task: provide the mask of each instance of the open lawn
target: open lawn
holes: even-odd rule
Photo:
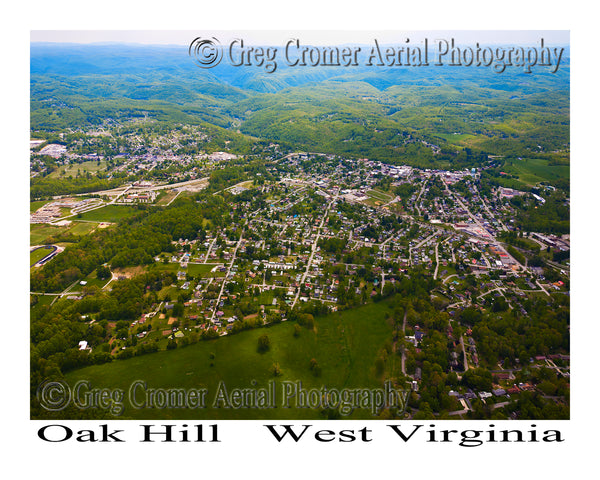
[[[394,199],[394,195],[389,194],[380,190],[370,190],[366,192],[366,195],[386,203]]]
[[[91,366],[67,373],[67,382],[72,386],[79,380],[87,380],[95,387],[118,388],[124,390],[126,399],[130,387],[137,379],[146,382],[148,388],[162,388],[207,389],[207,407],[200,409],[136,409],[126,400],[122,418],[232,419],[245,418],[322,418],[320,412],[306,408],[282,408],[282,381],[302,382],[302,388],[381,388],[385,379],[376,377],[374,364],[379,351],[385,343],[391,340],[392,328],[384,318],[389,311],[387,301],[315,319],[315,330],[302,329],[298,337],[293,336],[295,323],[286,322],[184,347],[102,365]],[[221,381],[229,391],[235,388],[265,388],[270,381],[275,381],[277,409],[237,409],[213,408],[212,404]],[[270,340],[270,350],[262,354],[257,352],[258,337],[267,334]],[[370,412],[359,408],[352,414],[352,418],[373,418]],[[321,368],[321,376],[315,376],[309,367],[313,357]],[[277,362],[282,374],[274,378],[271,367]]]
[[[47,243],[46,240],[50,237],[67,231],[69,227],[52,226],[45,224],[30,224],[30,245],[41,245]]]
[[[524,158],[521,160],[518,159],[512,160],[503,167],[509,174],[518,175],[520,181],[528,185],[534,185],[540,182],[545,181],[551,182],[557,179],[568,179],[570,172],[569,165],[549,165],[548,161],[544,159],[532,158]]]
[[[75,177],[79,174],[84,176],[87,172],[91,173],[95,173],[102,170],[106,169],[106,162],[103,160],[97,161],[93,160],[91,161],[87,161],[80,163],[73,163],[66,166],[60,167],[54,171],[48,176],[51,178],[60,178],[70,176]]]
[[[77,219],[99,222],[117,222],[122,219],[130,217],[140,212],[135,207],[116,205],[107,205],[107,206],[84,213],[77,217]]]
[[[76,235],[85,235],[91,233],[98,225],[94,223],[83,222],[79,222],[73,221],[68,231],[70,233]]]
[[[158,195],[160,195],[159,199],[156,201],[156,205],[166,205],[171,201],[174,199],[177,194],[177,192],[170,190],[166,191],[164,190]]]
[[[52,295],[36,295],[35,298],[35,303],[31,308],[32,312],[33,312],[39,309],[40,310],[47,306],[49,306],[56,297]],[[31,296],[32,302],[34,296]]]
[[[96,275],[96,270],[92,272],[86,277],[84,279],[87,283],[86,287],[90,287],[94,286],[100,288],[102,288],[108,283],[109,279],[98,279]]]
[[[161,262],[156,262],[150,266],[150,270],[155,270],[176,273],[179,271],[183,271],[190,275],[195,276],[224,276],[225,272],[214,272],[208,275],[216,265],[211,263],[207,264],[202,264],[188,263],[187,268],[182,268],[180,264],[173,262],[165,263]]]
[[[72,234],[78,236],[86,235],[94,231],[97,227],[97,223],[93,223],[72,221],[71,225],[61,226],[55,226],[47,224],[30,224],[30,245],[39,245],[46,244],[50,238],[59,234]]]
[[[436,136],[442,137],[447,141],[452,144],[459,145],[470,145],[473,140],[477,138],[475,135],[469,134],[450,134],[436,133]]]
[[[34,212],[40,208],[47,203],[51,202],[48,200],[41,200],[39,201],[34,201],[30,202],[30,211],[31,213]]]
[[[30,253],[30,265],[32,266],[43,258],[50,254],[53,251],[50,249],[42,248],[38,248],[31,252]]]
[[[189,263],[187,267],[185,270],[188,274],[196,276],[196,275],[200,275],[208,273],[212,272],[210,271],[216,266],[213,264],[197,264]]]

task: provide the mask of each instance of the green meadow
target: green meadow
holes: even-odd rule
[[[97,227],[97,223],[93,223],[72,221],[71,225],[61,226],[57,226],[46,224],[30,224],[30,245],[39,245],[48,243],[54,236],[65,234],[70,234],[78,236],[86,235],[92,232]]]
[[[34,201],[30,202],[30,212],[33,213],[47,203],[49,203],[49,201],[47,200],[41,200],[39,201]]]
[[[47,239],[58,234],[66,232],[68,227],[57,226],[53,226],[45,224],[30,224],[30,245],[40,245],[46,243]]]
[[[92,232],[97,226],[95,223],[82,222],[78,222],[74,221],[70,229],[69,228],[69,233],[76,235],[86,235]]]
[[[72,163],[66,166],[61,167],[57,169],[48,176],[51,178],[59,178],[71,176],[84,175],[87,173],[95,173],[106,169],[106,161],[102,160],[99,161],[96,160],[92,161],[87,161],[80,163]]]
[[[130,217],[138,213],[137,209],[129,206],[111,205],[107,205],[107,206],[80,214],[82,215],[77,217],[78,219],[83,220],[101,222],[117,222],[122,219]]]
[[[295,322],[285,322],[268,327],[244,331],[238,334],[125,360],[118,360],[108,364],[91,366],[68,373],[65,378],[71,387],[79,380],[87,380],[91,388],[119,389],[125,392],[124,411],[119,418],[152,419],[188,419],[195,418],[218,419],[264,419],[323,418],[319,411],[308,408],[284,408],[281,402],[284,382],[301,381],[304,389],[327,387],[340,389],[363,388],[382,388],[384,379],[399,373],[389,371],[399,369],[400,362],[391,353],[386,363],[386,372],[377,374],[375,368],[376,359],[384,345],[391,343],[392,327],[386,317],[391,307],[390,302],[381,302],[315,319],[315,327],[311,330],[302,327],[299,336],[294,336]],[[145,382],[146,392],[151,389],[207,389],[205,409],[137,409],[132,406],[127,397],[130,386],[139,380]],[[221,382],[229,392],[236,388],[256,389],[267,387],[271,381],[275,383],[276,408],[252,409],[217,408],[212,406]],[[265,334],[270,338],[270,349],[264,353],[258,353],[258,338]],[[373,418],[371,412],[365,409],[356,409],[349,418]],[[321,371],[317,377],[310,368],[311,359],[316,359]],[[274,363],[279,365],[280,375],[274,376],[273,370]],[[136,402],[145,396],[137,390]]]
[[[51,253],[51,250],[44,248],[39,248],[30,252],[30,265],[32,266],[39,261]]]
[[[518,176],[520,181],[528,185],[534,185],[544,181],[552,182],[558,179],[568,179],[570,175],[570,168],[568,164],[551,165],[547,160],[538,158],[524,158],[520,159],[512,160],[503,167],[508,173]]]

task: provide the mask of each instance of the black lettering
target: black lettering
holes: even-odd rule
[[[400,429],[398,425],[387,425],[391,428],[396,432],[396,434],[402,438],[404,442],[407,442],[412,436],[416,431],[422,427],[422,425],[415,425],[410,435],[406,436]]]
[[[370,440],[366,434],[372,431],[370,430],[365,427],[364,427],[358,431],[361,432],[361,440],[364,442],[369,442],[373,440],[371,438]]]
[[[76,441],[81,442],[96,442],[95,433],[91,430],[81,430],[77,432],[78,437],[77,435]]]
[[[355,441],[356,438],[354,434],[354,430],[344,430],[340,431],[340,436],[339,441],[342,442],[351,442]]]
[[[155,441],[150,439],[151,435],[161,435],[166,438],[161,442],[173,442],[171,433],[173,425],[162,425],[166,429],[163,431],[151,431],[153,425],[141,425],[144,429],[144,437],[142,442],[151,442]]]
[[[265,425],[277,440],[281,442],[285,436],[289,433],[289,434],[294,440],[294,441],[298,442],[307,430],[312,425],[304,425],[303,431],[297,436],[295,432],[292,425],[283,425],[285,432],[280,436],[276,429],[274,425]]]
[[[330,430],[322,430],[315,433],[315,438],[317,441],[324,442],[330,442],[334,440],[335,438],[335,432]],[[333,437],[328,439],[326,438],[322,438],[323,435],[328,435]]]
[[[115,436],[116,435],[121,432],[123,432],[123,430],[115,430],[110,433],[108,433],[108,425],[104,424],[102,426],[101,424],[102,430],[102,442],[114,441],[115,442],[123,442],[125,441]]]
[[[72,437],[73,433],[71,429],[65,426],[61,425],[47,425],[38,430],[38,437],[44,441],[53,442],[62,442],[68,440]],[[52,427],[58,427],[62,428],[65,434],[64,438],[57,440],[52,440],[46,437],[46,430]]]

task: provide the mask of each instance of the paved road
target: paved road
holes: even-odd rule
[[[439,256],[438,251],[439,241],[435,246],[435,253],[436,265],[433,278],[434,278],[435,281],[437,278],[438,271],[439,267]]]
[[[183,190],[179,190],[175,196],[166,204],[167,207],[171,205],[175,199],[177,199],[179,195],[183,192]]]
[[[195,183],[208,182],[209,177],[203,177],[203,178],[170,184],[155,185],[150,187],[138,187],[131,184],[111,189],[72,195],[73,196],[102,195],[121,195],[123,194],[122,190],[126,190],[131,189],[145,191],[154,191],[166,189],[180,188],[181,187],[188,186]]]
[[[536,283],[544,293],[548,296],[550,296],[550,293],[541,285],[543,284],[540,284],[539,280],[536,280]]]
[[[215,243],[217,239],[217,237],[215,236],[208,249],[203,263],[207,263],[210,254]]]
[[[307,262],[307,265],[300,282],[296,295],[292,304],[292,309],[296,304],[300,294],[301,285],[304,283],[309,272],[312,264],[313,257],[316,252],[321,230],[328,215],[330,209],[333,204],[337,199],[339,192],[339,188],[336,193],[332,198],[328,205],[317,230],[317,235],[312,245],[311,253],[309,258]]]
[[[405,350],[404,348],[402,352],[401,363],[401,370],[404,375],[406,375],[405,363],[406,355]],[[405,309],[403,320],[403,330],[404,336],[406,333],[406,327],[407,313],[407,309]]]
[[[429,179],[425,179],[423,182],[423,184],[421,189],[416,199],[414,204],[416,209],[417,209],[418,215],[419,216],[421,215],[420,211],[419,202],[420,198],[422,195],[427,184]]]
[[[477,298],[481,298],[495,291],[499,291],[504,297],[503,290],[507,289],[505,288],[507,287],[497,287],[493,289],[491,289],[477,296]]]
[[[473,214],[470,210],[462,201],[458,195],[450,189],[448,185],[442,177],[442,180],[446,188],[446,190],[455,200],[468,215],[473,221],[483,232],[483,238],[488,240],[493,241],[494,239],[487,231],[478,218],[478,217]]]
[[[242,230],[240,236],[233,253],[231,261],[228,267],[226,275],[222,283],[221,289],[218,297],[216,301],[215,306],[211,318],[211,322],[213,321],[217,311],[218,311],[219,307],[220,300],[222,296],[225,286],[227,282],[227,277],[228,277],[235,262],[237,252],[243,240],[243,235],[244,231]]]
[[[473,186],[478,195],[481,200],[484,207],[487,212],[492,220],[494,220],[498,221],[502,229],[507,232],[509,230],[508,229],[501,220],[500,218],[496,218],[489,208],[484,198],[479,192],[476,186],[475,185]]]

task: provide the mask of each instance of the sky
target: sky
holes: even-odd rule
[[[489,45],[500,43],[504,44],[535,45],[543,38],[546,45],[557,44],[569,44],[569,30],[417,30],[413,31],[391,30],[318,31],[313,30],[162,30],[31,30],[30,42],[84,43],[103,43],[112,42],[123,43],[188,45],[196,37],[215,37],[224,43],[239,37],[254,44],[273,45],[283,45],[291,38],[300,38],[303,44],[322,45],[329,45],[349,43],[372,43],[375,38],[381,43],[394,43],[403,42],[410,39],[413,43],[425,38],[431,39],[440,38],[448,39],[453,38],[459,43],[472,44],[478,43]]]

